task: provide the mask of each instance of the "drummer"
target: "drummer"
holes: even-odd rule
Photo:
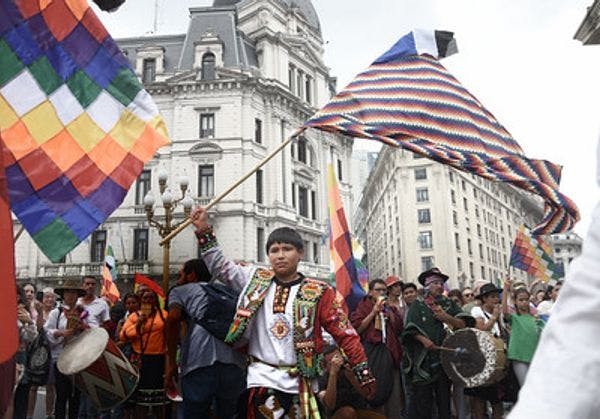
[[[62,298],[63,302],[61,306],[52,310],[49,314],[44,326],[51,347],[52,365],[54,369],[56,399],[54,412],[56,419],[61,419],[68,417],[71,419],[77,418],[79,406],[80,392],[77,388],[73,386],[71,377],[62,374],[56,367],[56,361],[64,348],[64,344],[75,334],[77,330],[84,327],[79,319],[82,309],[77,303],[77,298],[82,297],[86,291],[82,288],[79,280],[73,280],[66,280],[61,287],[55,288],[54,292]]]
[[[432,268],[421,273],[418,278],[419,283],[424,286],[425,296],[423,300],[417,299],[411,305],[407,314],[406,325],[403,334],[404,351],[403,368],[407,378],[410,382],[412,390],[411,401],[409,405],[409,419],[432,418],[432,407],[434,401],[437,406],[439,419],[450,419],[450,381],[443,370],[440,360],[438,349],[442,344],[446,336],[446,327],[457,329],[475,325],[472,317],[461,311],[455,302],[443,296],[443,286],[449,277],[436,268]]]

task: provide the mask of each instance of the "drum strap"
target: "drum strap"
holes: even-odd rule
[[[150,337],[155,318],[157,314],[156,312],[152,318],[152,321],[148,332],[148,336],[144,345],[143,337],[143,333],[140,334],[140,342],[141,354],[139,355],[144,355],[146,349],[149,342]]]

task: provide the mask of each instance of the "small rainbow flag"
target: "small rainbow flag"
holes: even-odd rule
[[[106,247],[105,261],[102,270],[102,283],[101,296],[105,297],[113,304],[120,299],[120,293],[115,283],[117,276],[116,262],[111,244]]]
[[[156,106],[137,78],[128,61],[85,0],[0,0],[0,136],[2,141],[11,208],[33,239],[50,260],[56,262],[93,232],[122,202],[130,186],[157,149],[169,142],[165,126]]]
[[[335,284],[337,292],[343,297],[349,311],[354,309],[362,297],[366,295],[365,291],[360,282],[357,267],[352,250],[352,240],[348,227],[343,205],[333,167],[329,162],[327,171],[328,177],[328,201],[330,221],[330,252],[333,265],[333,271],[335,278]]]
[[[519,145],[491,113],[437,61],[457,51],[452,32],[418,30],[405,35],[388,51],[372,63],[368,69],[359,75],[342,91],[305,123],[302,129],[310,127],[354,137],[371,139],[408,150],[436,161],[491,180],[505,182],[543,197],[546,203],[544,218],[533,230],[534,235],[569,231],[580,218],[576,205],[558,190],[561,167],[548,161],[527,158]]]
[[[531,232],[522,224],[517,231],[514,244],[511,251],[510,266],[526,271],[530,275],[536,278],[541,278],[545,283],[552,279],[558,280],[564,276],[564,272],[561,266],[556,264],[550,255],[552,249],[541,236],[532,236]]]

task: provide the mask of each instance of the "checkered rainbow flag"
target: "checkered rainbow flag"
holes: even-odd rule
[[[564,271],[561,266],[556,264],[551,256],[552,250],[542,236],[532,236],[531,232],[522,224],[517,231],[511,253],[510,261],[509,265],[521,270],[526,271],[529,275],[547,282],[551,279],[561,279],[564,275]]]
[[[142,87],[128,61],[85,0],[0,0],[0,135],[8,184],[11,209],[47,257],[56,262],[94,231],[122,202],[130,186],[157,149],[169,142],[165,126],[151,97]]]
[[[545,234],[569,231],[580,218],[576,205],[558,190],[561,167],[548,161],[527,158],[518,144],[492,114],[436,60],[456,52],[453,34],[447,31],[414,31],[403,37],[388,51],[372,63],[368,69],[359,75],[341,92],[304,124],[303,128],[310,127],[351,136],[377,140],[389,145],[401,147],[439,162],[490,180],[506,182],[544,198],[546,204],[544,218],[533,230],[533,234]]]

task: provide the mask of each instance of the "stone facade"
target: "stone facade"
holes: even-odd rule
[[[573,231],[561,234],[554,234],[551,236],[550,243],[553,249],[553,254],[552,256],[555,262],[563,266],[565,277],[569,271],[571,264],[575,258],[579,256],[582,252],[583,239]]]
[[[419,273],[435,265],[450,276],[449,284],[450,288],[469,286],[477,279],[485,279],[499,283],[509,270],[510,253],[516,232],[520,224],[534,225],[536,220],[541,219],[543,209],[542,202],[538,198],[504,184],[491,182],[479,177],[456,170],[398,148],[384,147],[380,153],[366,184],[355,224],[358,228],[357,235],[366,239],[367,263],[371,278],[382,277],[395,274],[410,282],[415,282]],[[527,277],[524,272],[510,268],[510,276],[524,281]]]
[[[148,226],[142,200],[149,189],[158,202],[158,171],[167,170],[171,194],[177,199],[179,193],[178,178],[190,179],[188,191],[198,204],[205,204],[248,171],[291,134],[332,96],[334,84],[323,61],[323,46],[318,19],[309,0],[256,0],[252,1],[216,1],[212,7],[192,8],[187,33],[179,35],[138,37],[117,40],[157,104],[167,124],[172,144],[160,149],[114,214],[88,239],[70,253],[62,264],[51,264],[24,233],[16,244],[18,279],[37,279],[46,284],[65,277],[99,272],[104,247],[108,242],[113,248],[122,280],[127,280],[136,271],[156,277],[162,272],[163,255],[157,230]],[[323,241],[327,220],[326,162],[331,158],[335,163],[346,208],[351,208],[349,177],[353,139],[310,130],[214,207],[210,213],[219,239],[227,256],[249,262],[266,263],[264,247],[270,230],[282,226],[297,227],[306,243],[306,260],[300,267],[305,274],[323,278],[329,276],[328,247]],[[198,256],[192,229],[188,228],[172,241],[169,269],[174,277],[183,261]],[[184,220],[180,204],[175,213],[175,221]],[[156,216],[161,220],[162,208],[155,207]]]

